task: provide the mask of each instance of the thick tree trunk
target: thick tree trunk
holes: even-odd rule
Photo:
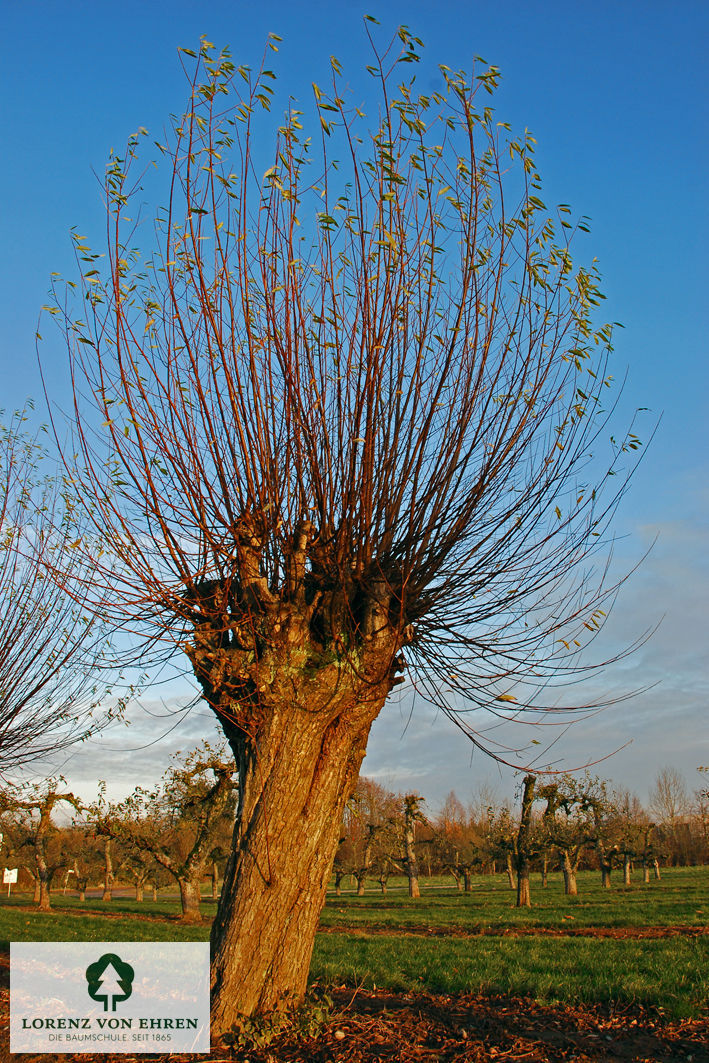
[[[623,871],[624,885],[629,886],[631,885],[631,858],[629,854],[624,854],[623,861]]]
[[[371,724],[382,706],[386,692],[373,687],[367,691],[368,701],[358,704],[342,690],[327,700],[328,713],[318,712],[315,704],[272,706],[260,728],[254,754],[246,743],[231,735],[240,781],[240,813],[235,828],[232,852],[225,871],[220,901],[212,929],[212,1032],[216,1037],[230,1029],[239,1014],[266,1012],[303,999],[316,930],[340,837],[340,827],[344,806],[356,782]]]
[[[568,851],[564,851],[562,855],[562,867],[564,880],[565,892],[566,896],[575,896],[578,894],[576,873]]]
[[[515,890],[515,882],[513,862],[512,854],[507,852],[506,859],[506,871],[509,889]]]
[[[643,857],[643,882],[648,885],[650,881],[650,866],[648,862]]]
[[[611,878],[612,864],[603,862],[601,864],[602,883],[602,887],[608,889],[611,887]]]
[[[185,923],[198,923],[202,921],[200,906],[201,900],[201,878],[194,879],[183,877],[178,878],[182,911],[181,917],[181,921]]]
[[[39,904],[41,891],[41,887],[39,877],[36,877],[34,881],[33,900],[34,904]]]
[[[463,869],[464,889],[465,892],[468,893],[472,892],[471,870],[467,869]]]
[[[659,862],[656,857],[653,861],[654,876],[656,880],[659,880],[661,877]]]
[[[529,863],[525,860],[521,860],[518,866],[516,907],[531,907],[531,899],[529,869]]]
[[[517,887],[517,907],[531,907],[530,882],[529,883],[530,867],[529,840],[530,836],[532,811],[536,781],[535,776],[527,775],[523,781],[522,805],[516,845]]]
[[[38,911],[49,911],[51,910],[49,878],[40,872],[39,881]]]
[[[135,900],[138,902],[143,902],[144,898],[144,889],[142,883],[136,882],[135,887]]]
[[[356,872],[357,890],[357,896],[364,896],[365,892],[365,883],[367,875],[367,869],[360,869]]]
[[[346,872],[342,869],[339,868],[335,870],[335,895],[339,897],[341,894],[341,886],[342,878],[344,877]]]

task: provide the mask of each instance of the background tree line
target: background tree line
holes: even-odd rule
[[[394,793],[372,780],[361,776],[344,812],[331,884],[335,891],[379,888],[385,894],[392,876],[406,876],[410,896],[419,897],[419,877],[449,876],[459,891],[471,892],[475,875],[502,875],[517,893],[517,905],[531,904],[530,874],[536,872],[544,889],[550,873],[562,874],[567,895],[576,895],[578,870],[597,870],[608,887],[614,872],[628,885],[634,872],[646,882],[660,877],[661,867],[709,864],[709,791],[703,774],[700,785],[691,793],[680,773],[668,766],[657,774],[646,808],[633,793],[596,776],[523,777],[514,803],[500,801],[484,786],[466,803],[451,791],[438,811],[429,811],[425,797],[416,793]],[[72,889],[84,901],[88,890],[100,890],[101,899],[110,901],[117,886],[131,889],[139,902],[150,889],[154,900],[163,886],[179,890],[183,921],[199,921],[204,892],[217,900],[230,846],[239,783],[234,764],[223,749],[204,744],[177,756],[154,789],[138,787],[121,802],[107,802],[103,783],[93,803],[81,802],[60,776],[0,792],[0,823],[3,865],[19,867],[19,889],[32,889],[39,911],[51,908],[51,891]]]
[[[701,865],[709,861],[709,791],[703,783],[691,793],[679,772],[668,766],[658,773],[646,807],[628,790],[592,775],[526,776],[519,787],[517,803],[500,802],[484,787],[466,804],[451,790],[439,811],[427,815],[425,801],[419,794],[394,794],[369,779],[361,778],[345,813],[342,836],[335,863],[335,887],[341,889],[347,875],[362,893],[367,879],[385,891],[391,872],[406,873],[413,884],[421,871],[425,876],[450,874],[459,890],[470,890],[473,875],[506,873],[511,888],[518,888],[520,904],[529,902],[527,879],[531,870],[539,870],[543,886],[550,871],[562,872],[567,894],[577,893],[576,872],[597,868],[608,886],[616,868],[628,883],[634,870],[641,871],[645,880],[659,876],[661,866]],[[409,891],[416,896],[415,883]]]

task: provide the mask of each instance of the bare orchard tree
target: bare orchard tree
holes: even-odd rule
[[[74,548],[81,533],[81,509],[75,505],[70,486],[46,475],[47,457],[38,439],[24,431],[30,413],[24,411],[13,414],[0,430],[0,772],[5,773],[83,737],[95,729],[99,721],[98,706],[111,693],[99,683],[98,662],[107,651],[100,621],[83,607],[85,582],[90,579],[94,566],[90,556],[83,556]],[[48,578],[48,569],[61,573],[58,582]]]
[[[63,803],[71,805],[77,813],[83,809],[80,800],[72,792],[60,790],[67,782],[61,775],[38,783],[30,783],[0,792],[0,811],[10,811],[24,820],[28,847],[32,848],[36,882],[38,886],[37,895],[38,910],[44,912],[51,909],[50,892],[51,884],[56,872],[68,866],[68,855],[64,844],[57,844],[58,829],[52,817],[56,805]]]
[[[425,800],[420,794],[411,794],[404,795],[400,809],[401,817],[400,824],[401,862],[408,881],[408,895],[414,899],[420,897],[418,862],[415,845],[416,839],[416,825],[426,823],[426,818],[421,808]]]
[[[334,58],[329,88],[314,86],[314,134],[292,99],[279,121],[269,119],[274,74],[240,67],[206,41],[184,60],[192,90],[187,108],[162,139],[166,200],[148,229],[139,223],[144,181],[136,167],[141,134],[106,169],[107,257],[75,235],[83,282],[80,316],[58,289],[55,304],[68,343],[75,394],[75,460],[66,459],[98,529],[106,529],[123,570],[95,576],[95,608],[134,633],[141,655],[184,653],[235,754],[239,777],[239,805],[230,860],[213,929],[213,1031],[227,1030],[237,1014],[268,1010],[304,994],[315,930],[339,837],[343,808],[356,780],[372,724],[393,688],[407,679],[451,717],[472,741],[487,748],[470,711],[483,708],[522,716],[566,710],[550,684],[580,675],[579,651],[600,625],[614,590],[593,564],[627,475],[626,452],[639,444],[631,433],[602,459],[610,326],[591,321],[600,297],[595,269],[573,267],[569,242],[578,227],[565,206],[548,213],[541,199],[531,136],[514,138],[486,106],[499,74],[477,63],[472,77],[442,68],[441,91],[419,96],[412,77],[418,42],[403,28],[389,48],[373,48],[365,103],[349,91]]]
[[[579,780],[568,774],[556,778],[551,782],[544,784],[538,791],[539,798],[547,801],[543,814],[543,827],[548,843],[556,849],[564,878],[564,891],[567,896],[578,896],[577,873],[582,856],[593,840],[594,834],[589,818],[589,811],[586,805],[585,780]]]
[[[176,754],[172,765],[165,773],[160,784],[150,792],[139,786],[119,804],[107,805],[101,796],[91,810],[97,832],[105,836],[106,841],[119,840],[128,853],[142,854],[167,871],[178,884],[182,909],[182,922],[200,922],[201,884],[206,874],[212,870],[213,854],[225,817],[234,822],[234,763],[220,750],[215,750],[205,741],[201,746],[186,754]]]

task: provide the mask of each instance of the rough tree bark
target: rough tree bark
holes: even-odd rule
[[[38,837],[36,842],[35,857],[39,886],[38,911],[50,911],[51,907],[50,896],[50,886],[52,874],[45,857],[44,839]]]
[[[187,923],[199,923],[202,919],[200,906],[201,902],[201,880],[180,875],[177,880],[179,887],[182,911],[181,916],[181,921]]]
[[[357,780],[371,726],[396,680],[396,652],[402,636],[390,622],[388,604],[375,597],[362,610],[358,647],[350,651],[336,636],[327,647],[311,624],[317,613],[305,590],[305,554],[312,527],[299,531],[289,579],[289,600],[274,599],[260,575],[259,554],[262,545],[254,525],[242,525],[241,564],[247,609],[233,620],[234,640],[224,648],[222,635],[205,625],[187,650],[206,697],[219,716],[235,757],[239,779],[237,821],[217,912],[212,928],[212,1019],[215,1029],[228,1029],[239,1013],[266,1012],[304,994],[316,928],[340,837],[341,815]],[[335,589],[331,599],[334,610],[346,604]]]
[[[271,705],[268,723],[260,731],[255,753],[236,740],[234,744],[242,785],[239,792],[240,812],[235,829],[234,849],[226,868],[219,907],[211,930],[213,1019],[216,1029],[228,1029],[239,1014],[270,1010],[283,1005],[285,999],[299,999],[305,991],[315,932],[340,835],[340,823],[346,802],[356,782],[370,728],[387,694],[365,684],[357,704],[337,690],[336,682],[320,699],[320,712],[313,696],[300,705]]]
[[[565,895],[570,896],[576,896],[578,893],[576,871],[576,865],[577,861],[572,860],[571,854],[567,848],[560,850],[562,858],[562,868],[564,880]]]

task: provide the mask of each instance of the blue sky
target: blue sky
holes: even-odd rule
[[[98,180],[110,147],[120,148],[139,125],[157,138],[168,115],[182,107],[186,88],[175,49],[195,45],[202,33],[218,45],[228,42],[237,61],[258,64],[268,31],[284,38],[273,66],[290,93],[306,97],[311,81],[323,80],[334,53],[356,80],[368,59],[361,15],[377,15],[386,31],[405,21],[426,43],[419,76],[424,85],[437,85],[437,63],[466,68],[475,53],[502,68],[503,82],[494,102],[500,119],[534,132],[547,203],[566,202],[592,219],[592,232],[580,250],[598,257],[608,300],[603,315],[624,324],[616,339],[615,377],[628,376],[621,408],[647,407],[663,419],[618,518],[620,558],[637,559],[659,534],[653,553],[625,589],[608,629],[608,646],[618,645],[665,616],[657,636],[606,680],[606,690],[659,684],[636,700],[576,726],[556,746],[562,764],[573,766],[633,743],[597,769],[645,795],[658,769],[669,762],[682,770],[693,786],[696,765],[709,763],[707,728],[707,297],[707,86],[705,70],[709,8],[703,1],[605,0],[589,5],[552,2],[382,3],[335,5],[323,2],[161,2],[107,4],[26,0],[2,5],[2,139],[5,149],[0,185],[3,258],[0,279],[2,407],[12,407],[40,394],[34,347],[34,332],[52,271],[72,275],[70,226],[99,239],[102,218]],[[463,798],[484,778],[497,779],[497,770],[470,754],[451,725],[416,708],[402,738],[410,704],[389,705],[375,727],[365,770],[395,788],[416,787],[436,802],[453,786]],[[196,737],[205,722],[194,715],[182,729],[142,754],[121,755],[113,750],[157,737],[155,720],[140,716],[128,734],[107,734],[98,760],[127,787],[141,757],[159,773],[172,750]],[[48,340],[43,354],[54,398],[66,395],[65,356],[56,340]],[[90,786],[97,754],[80,751],[63,768]]]

